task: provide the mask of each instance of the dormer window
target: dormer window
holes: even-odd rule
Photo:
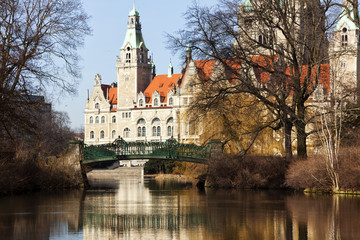
[[[139,102],[139,107],[143,107],[144,103],[143,105],[143,99],[140,99]]]
[[[169,105],[172,106],[173,104],[173,98],[169,98]]]
[[[95,109],[100,109],[100,104],[98,103],[95,104]]]
[[[158,106],[159,105],[159,101],[156,97],[154,100],[153,106]]]

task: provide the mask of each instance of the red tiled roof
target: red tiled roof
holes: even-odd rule
[[[152,94],[156,91],[160,94],[162,103],[166,103],[167,101],[167,95],[170,90],[174,90],[175,91],[174,87],[176,86],[178,81],[181,77],[181,74],[174,74],[170,77],[167,76],[169,75],[158,75],[154,77],[154,78],[144,92],[145,97],[147,98],[146,102],[148,103],[152,103]]]

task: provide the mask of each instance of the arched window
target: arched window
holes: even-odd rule
[[[96,116],[95,121],[95,123],[99,123],[99,118],[100,117]]]
[[[125,138],[129,138],[130,136],[130,129],[129,128],[125,128],[123,132],[124,139]]]
[[[100,139],[103,139],[105,136],[105,134],[103,130],[101,131],[100,132]]]
[[[89,122],[91,124],[93,124],[93,117],[91,115]]]
[[[145,137],[146,135],[146,127],[144,126],[146,123],[146,121],[142,118],[140,119],[139,119],[137,123],[138,127],[138,137]]]
[[[172,126],[168,126],[167,129],[167,134],[168,136],[172,136]]]
[[[117,134],[116,135],[116,130],[113,130],[112,133],[112,138],[115,139]]]
[[[144,56],[141,52],[140,57],[140,63],[144,63]]]
[[[159,105],[158,99],[156,97],[154,100],[154,104],[152,105],[157,106]]]
[[[138,125],[141,124],[146,124],[146,121],[142,118],[140,119],[139,119],[137,123]]]
[[[95,104],[95,109],[100,109],[100,104],[98,103]]]
[[[141,127],[138,127],[138,137],[141,137],[142,129]]]
[[[154,118],[152,122],[152,124],[160,124],[161,122],[159,118]]]
[[[172,106],[173,104],[173,98],[169,98],[169,105]]]
[[[101,119],[101,123],[105,123],[105,116],[102,116]]]
[[[168,119],[167,124],[168,128],[167,126],[167,136],[173,136],[173,119],[172,117]]]
[[[145,137],[146,135],[146,127],[142,127],[142,137]]]
[[[139,102],[139,107],[143,107],[143,99],[140,99]]]
[[[156,119],[153,119],[152,123],[153,127],[152,130],[153,128],[153,134],[151,135],[156,136],[161,136],[161,127],[159,126],[161,123],[160,119],[158,118],[154,118]]]
[[[112,123],[116,123],[116,116],[113,116],[112,119]]]
[[[94,131],[91,131],[90,134],[90,139],[94,139],[95,135],[94,137]]]
[[[157,130],[155,126],[153,126],[152,131],[153,129],[153,133],[152,136],[157,136]]]

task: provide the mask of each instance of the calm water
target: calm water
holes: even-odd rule
[[[273,191],[216,191],[212,190],[200,191],[188,185],[175,182],[169,182],[157,183],[152,180],[141,181],[133,179],[110,181],[99,180],[92,183],[93,189],[85,192],[81,191],[74,191],[58,193],[41,193],[0,198],[0,239],[94,239],[98,240],[107,239],[205,239],[257,239],[261,240],[284,239],[360,239],[360,197],[305,196],[301,194],[296,194]]]

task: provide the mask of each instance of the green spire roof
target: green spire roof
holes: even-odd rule
[[[348,30],[355,30],[359,29],[354,22],[351,19],[352,19],[354,19],[354,13],[351,6],[348,6],[351,12],[350,15],[351,17],[352,18],[350,19],[345,8],[346,7],[343,7],[341,13],[341,17],[337,23],[336,27],[335,27],[334,31],[339,31],[345,22],[346,26],[347,24]]]
[[[128,26],[124,42],[121,48],[121,50],[125,48],[127,44],[129,44],[131,48],[140,48],[140,45],[143,44],[145,49],[146,49],[145,43],[142,34],[140,22],[136,20],[133,20],[135,22],[131,22]],[[134,15],[136,19],[140,18],[139,12],[135,9],[135,0],[134,2],[133,9],[129,14],[130,19],[134,17]]]
[[[133,2],[133,9],[129,12],[129,16],[139,16],[139,12],[136,10],[135,5],[135,0]]]

